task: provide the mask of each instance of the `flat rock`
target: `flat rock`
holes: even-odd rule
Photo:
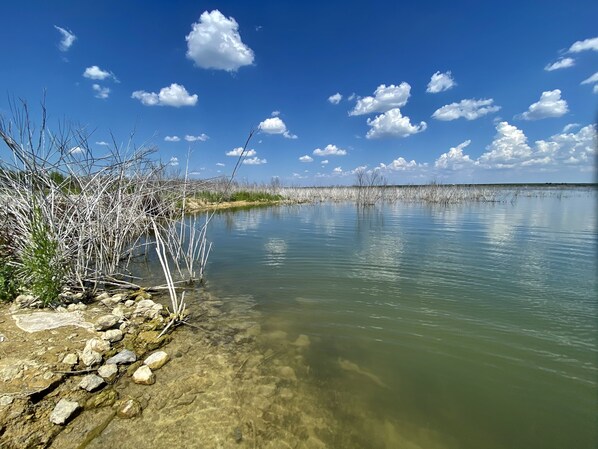
[[[102,355],[96,351],[92,350],[91,348],[86,345],[86,346],[81,354],[81,360],[84,365],[88,367],[101,363],[102,359]]]
[[[55,424],[60,425],[65,423],[74,413],[80,406],[77,402],[67,400],[67,399],[62,398],[56,405],[50,416],[50,421]]]
[[[103,354],[108,351],[110,350],[110,342],[104,339],[92,338],[86,342],[86,348],[88,348],[101,354]]]
[[[104,379],[97,375],[93,374],[89,374],[84,376],[78,386],[86,391],[91,392],[97,389],[105,383]]]
[[[138,384],[145,385],[150,385],[155,383],[155,375],[147,365],[142,365],[134,372],[133,377],[133,381]]]
[[[36,312],[13,315],[17,326],[22,330],[29,333],[53,329],[65,326],[75,326],[93,330],[93,325],[85,320],[83,314],[78,310],[73,312],[60,313],[50,312]]]
[[[123,337],[123,332],[119,329],[112,329],[108,330],[102,335],[102,339],[106,340],[112,343],[120,341]]]
[[[99,317],[96,321],[95,328],[100,331],[107,330],[115,326],[119,321],[119,317],[110,314]]]
[[[114,381],[118,373],[118,368],[116,364],[105,364],[98,369],[98,375],[105,379],[108,383]]]
[[[73,353],[69,353],[62,359],[62,363],[68,365],[68,366],[72,366],[78,363],[78,357],[77,355]]]
[[[146,358],[143,363],[151,369],[154,370],[158,369],[165,365],[170,359],[167,353],[163,351],[157,351]]]
[[[116,365],[121,364],[132,363],[136,361],[137,357],[134,352],[130,350],[124,349],[117,354],[107,360],[106,363],[107,365],[112,364]]]

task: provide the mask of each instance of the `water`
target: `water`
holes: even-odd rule
[[[262,344],[276,346],[276,338],[269,342],[267,335],[285,336],[290,343],[302,334],[308,343],[301,357],[289,358],[305,365],[306,369],[297,369],[300,384],[338,421],[333,433],[344,435],[352,448],[593,448],[598,446],[597,217],[595,192],[572,190],[520,197],[512,203],[437,206],[394,204],[362,210],[351,204],[289,206],[221,213],[214,218],[209,235],[214,244],[208,268],[209,290],[230,304],[237,298],[252,298],[261,320]]]

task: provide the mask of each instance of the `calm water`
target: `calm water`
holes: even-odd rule
[[[356,448],[594,448],[598,446],[597,237],[596,193],[572,190],[561,196],[521,197],[513,204],[471,204],[443,207],[397,204],[360,210],[352,204],[292,206],[223,213],[214,219],[209,235],[214,244],[208,269],[209,289],[223,299],[234,302],[236,297],[252,297],[261,316],[264,333],[286,332],[289,341],[306,334],[311,342],[303,360],[310,368],[300,379],[337,418],[342,432],[350,434]]]

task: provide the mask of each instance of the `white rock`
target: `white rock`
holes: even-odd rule
[[[146,385],[150,385],[155,383],[155,375],[148,366],[142,365],[134,372],[133,377],[133,381],[138,384]]]
[[[103,293],[97,296],[96,299],[98,301],[102,301],[104,299],[109,298],[110,295],[106,292],[103,292]]]
[[[85,366],[90,366],[95,365],[101,363],[102,359],[102,355],[92,349],[86,345],[84,349],[81,354],[81,360]]]
[[[109,329],[113,327],[119,322],[119,318],[111,314],[107,315],[106,315],[99,317],[96,321],[96,329],[101,331]]]
[[[78,363],[78,357],[77,355],[73,353],[69,353],[63,358],[62,363],[67,365],[72,366]]]
[[[107,360],[105,364],[114,364],[116,365],[121,364],[132,363],[137,360],[136,354],[130,350],[124,349],[117,354]]]
[[[108,351],[110,350],[110,342],[103,339],[93,338],[89,340],[88,340],[85,347],[93,351],[103,354]]]
[[[135,310],[132,316],[140,316],[145,317],[151,319],[155,318],[160,315],[160,313],[164,307],[160,304],[158,304],[153,301],[149,299],[145,299],[147,300],[142,300],[138,302]]]
[[[135,303],[135,301],[129,299],[124,302],[124,305],[127,307],[132,307]]]
[[[123,337],[123,332],[119,329],[111,329],[107,331],[102,335],[102,339],[106,340],[112,343],[120,341]]]
[[[115,380],[118,373],[118,369],[117,365],[113,364],[105,364],[98,369],[98,375],[105,379],[107,382],[111,382]]]
[[[11,404],[12,404],[13,400],[14,400],[13,397],[6,395],[2,396],[0,396],[0,407],[5,407]]]
[[[63,398],[57,404],[52,412],[50,416],[50,420],[52,423],[60,425],[65,423],[73,414],[80,406],[77,402],[67,400]]]
[[[163,351],[157,351],[146,358],[143,363],[151,369],[154,370],[158,369],[165,365],[169,361],[169,357],[167,353]]]
[[[93,391],[102,386],[105,382],[103,378],[97,375],[93,374],[89,374],[84,376],[78,386],[83,389],[89,392]]]

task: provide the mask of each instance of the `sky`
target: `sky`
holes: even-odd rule
[[[237,175],[237,180],[267,184],[276,176],[285,185],[343,185],[355,183],[355,170],[377,171],[391,184],[551,182],[596,182],[596,122],[598,112],[598,1],[452,1],[405,2],[393,1],[176,1],[162,2],[105,0],[98,2],[8,0],[2,3],[4,20],[0,32],[0,115],[11,118],[10,100],[23,99],[37,112],[45,91],[50,130],[67,121],[89,133],[89,150],[100,156],[114,140],[124,146],[132,133],[135,144],[156,147],[153,157],[171,165],[174,172],[187,169],[195,179],[229,175],[251,130],[255,131]]]

